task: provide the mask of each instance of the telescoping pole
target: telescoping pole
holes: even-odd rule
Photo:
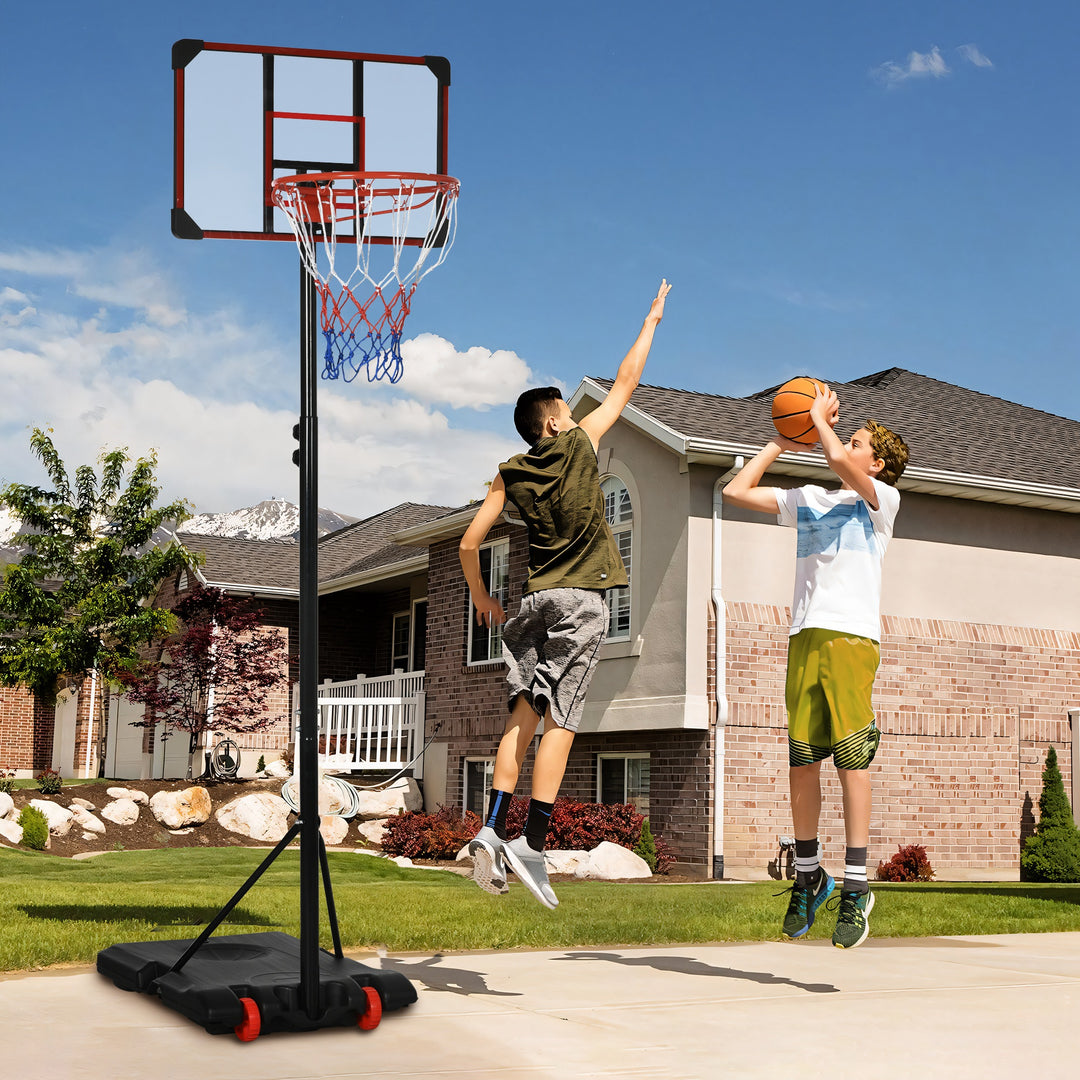
[[[301,358],[300,417],[299,661],[300,731],[298,765],[301,828],[300,871],[300,988],[304,1011],[313,1021],[321,1014],[319,971],[319,833],[317,745],[318,711],[317,687],[318,675],[318,491],[317,372],[318,332],[317,296],[314,277],[300,259],[300,350]]]

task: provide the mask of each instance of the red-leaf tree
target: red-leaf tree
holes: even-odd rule
[[[175,613],[181,621],[181,630],[164,643],[161,659],[116,674],[128,699],[146,706],[146,716],[132,725],[145,727],[164,723],[163,740],[179,730],[189,735],[188,778],[192,772],[192,759],[205,732],[253,733],[264,730],[283,717],[267,711],[268,695],[286,679],[288,651],[282,639],[261,632],[263,612],[251,609],[218,589],[198,585],[177,602]]]

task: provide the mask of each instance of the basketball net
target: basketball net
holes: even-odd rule
[[[396,384],[404,371],[400,348],[403,326],[420,280],[442,263],[455,240],[458,181],[450,176],[377,172],[304,174],[279,178],[272,183],[272,202],[288,216],[302,260],[313,277],[321,299],[320,319],[326,343],[322,378],[352,381],[363,371],[370,382],[383,379]]]

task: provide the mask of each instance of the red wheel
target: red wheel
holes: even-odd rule
[[[244,1014],[242,1022],[233,1029],[237,1037],[240,1041],[253,1041],[259,1036],[261,1029],[261,1016],[256,1002],[252,998],[242,997],[240,1001]]]
[[[358,1017],[358,1026],[363,1030],[372,1030],[378,1026],[382,1018],[382,1002],[377,990],[371,986],[362,987],[368,1000],[367,1010]]]

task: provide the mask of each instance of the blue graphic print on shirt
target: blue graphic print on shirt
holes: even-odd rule
[[[851,503],[835,506],[824,514],[817,513],[809,507],[800,505],[797,510],[797,558],[804,558],[814,555],[830,554],[840,550],[860,550],[869,553],[874,550],[874,529],[867,505],[861,498]]]

